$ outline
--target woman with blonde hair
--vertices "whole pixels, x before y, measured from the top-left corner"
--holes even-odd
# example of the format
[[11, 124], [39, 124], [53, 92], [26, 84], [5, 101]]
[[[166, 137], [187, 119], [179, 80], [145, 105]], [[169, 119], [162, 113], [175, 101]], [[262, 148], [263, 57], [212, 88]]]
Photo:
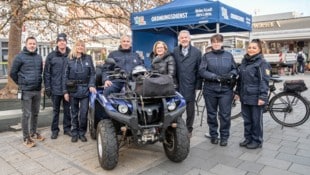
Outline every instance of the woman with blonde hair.
[[165, 74], [169, 75], [173, 78], [174, 82], [175, 85], [176, 83], [176, 79], [175, 81], [176, 73], [176, 68], [175, 61], [172, 55], [168, 50], [168, 48], [165, 42], [161, 41], [156, 41], [153, 47], [153, 50], [151, 54], [152, 66], [152, 70], [154, 70], [161, 74]]
[[72, 137], [71, 142], [77, 142], [78, 138], [83, 142], [87, 141], [85, 134], [87, 130], [87, 117], [89, 102], [89, 93], [96, 93], [95, 84], [95, 71], [92, 59], [90, 55], [85, 54], [85, 43], [79, 39], [75, 43], [69, 55], [69, 58], [65, 70], [65, 74], [63, 79], [63, 83], [64, 96], [65, 100], [70, 102], [72, 119]]

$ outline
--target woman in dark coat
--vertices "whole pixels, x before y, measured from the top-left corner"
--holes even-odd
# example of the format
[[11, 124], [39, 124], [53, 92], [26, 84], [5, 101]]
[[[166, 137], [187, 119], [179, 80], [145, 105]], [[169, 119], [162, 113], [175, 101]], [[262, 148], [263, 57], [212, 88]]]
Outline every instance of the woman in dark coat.
[[261, 148], [263, 141], [263, 114], [264, 106], [267, 102], [268, 98], [269, 85], [270, 71], [270, 65], [266, 61], [263, 56], [262, 51], [262, 42], [258, 39], [253, 39], [249, 44], [247, 50], [247, 54], [245, 55], [239, 68], [240, 71], [237, 85], [236, 94], [237, 92], [236, 98], [240, 97], [242, 114], [244, 121], [244, 139], [239, 145], [246, 148], [251, 149]]
[[[95, 82], [95, 71], [92, 59], [90, 55], [85, 54], [85, 43], [82, 41], [77, 41], [69, 55], [69, 59], [67, 64], [63, 81], [64, 96], [65, 100], [70, 102], [71, 109], [72, 131], [72, 137], [71, 142], [77, 142], [79, 138], [83, 142], [87, 141], [85, 134], [87, 130], [87, 118], [89, 102], [89, 93], [96, 93]], [[71, 90], [68, 85], [68, 82], [73, 82], [71, 88]]]
[[175, 61], [171, 53], [169, 53], [168, 48], [165, 42], [161, 41], [157, 41], [154, 45], [153, 47], [153, 51], [151, 55], [152, 63], [152, 70], [154, 70], [161, 74], [164, 74], [169, 75], [173, 78], [174, 82], [175, 85], [176, 83], [175, 77], [176, 73]]

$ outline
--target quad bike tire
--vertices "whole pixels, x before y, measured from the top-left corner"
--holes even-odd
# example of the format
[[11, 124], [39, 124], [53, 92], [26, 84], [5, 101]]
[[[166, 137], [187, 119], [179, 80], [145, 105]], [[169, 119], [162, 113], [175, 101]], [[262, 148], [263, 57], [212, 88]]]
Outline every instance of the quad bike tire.
[[118, 154], [119, 156], [118, 143], [114, 125], [110, 119], [104, 119], [99, 122], [97, 128], [97, 149], [99, 161], [100, 164], [103, 169], [108, 170], [115, 168], [118, 162]]
[[173, 128], [170, 126], [166, 129], [165, 134], [165, 139], [163, 143], [163, 148], [164, 146], [165, 153], [168, 158], [169, 159], [174, 162], [180, 162], [184, 160], [188, 155], [189, 154], [190, 144], [188, 136], [188, 132], [184, 121], [180, 116], [176, 120], [177, 124], [177, 128]]

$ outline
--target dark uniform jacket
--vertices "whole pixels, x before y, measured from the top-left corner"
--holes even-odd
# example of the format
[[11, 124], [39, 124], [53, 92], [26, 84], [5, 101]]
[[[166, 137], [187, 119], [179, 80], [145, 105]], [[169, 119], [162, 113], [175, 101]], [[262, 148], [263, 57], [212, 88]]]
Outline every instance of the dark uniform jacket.
[[167, 53], [162, 57], [156, 57], [153, 52], [151, 55], [152, 65], [152, 70], [154, 70], [161, 74], [164, 74], [169, 75], [173, 78], [175, 85], [176, 83], [176, 64], [174, 59], [171, 53]]
[[[144, 64], [142, 59], [141, 59], [137, 53], [132, 52], [131, 48], [129, 49], [122, 49], [120, 46], [119, 49], [115, 51], [112, 51], [108, 56], [108, 58], [112, 58], [115, 60], [116, 64], [115, 66], [125, 71], [128, 75], [132, 72], [133, 68], [139, 65], [143, 65]], [[106, 80], [109, 80], [106, 73], [103, 70], [102, 79], [103, 85]]]
[[21, 90], [26, 91], [39, 91], [41, 90], [42, 78], [42, 73], [43, 67], [42, 62], [42, 58], [41, 56], [37, 54], [37, 50], [34, 52], [29, 52], [25, 46], [22, 51], [15, 57], [12, 67], [11, 66], [10, 76], [13, 80], [19, 87]]
[[64, 54], [60, 52], [59, 51], [57, 46], [56, 49], [50, 53], [48, 55], [46, 59], [44, 68], [44, 72], [43, 77], [44, 75], [44, 81], [45, 89], [50, 89], [53, 95], [63, 95], [62, 79], [65, 72], [65, 67], [68, 57], [67, 59], [69, 52], [70, 54], [70, 50], [67, 46], [66, 51]]
[[246, 54], [244, 59], [243, 59], [241, 64], [239, 68], [240, 71], [237, 86], [236, 92], [240, 97], [241, 102], [245, 104], [252, 105], [257, 105], [258, 103], [258, 99], [264, 100], [266, 104], [267, 102], [269, 88], [270, 68], [270, 66], [263, 57], [263, 55], [262, 54], [258, 54], [251, 57], [247, 55]]
[[71, 59], [68, 59], [62, 84], [63, 84], [64, 94], [68, 93], [66, 85], [67, 82], [70, 81], [74, 80], [76, 82], [77, 86], [77, 92], [71, 93], [69, 94], [72, 96], [76, 98], [83, 98], [88, 97], [89, 93], [89, 87], [95, 87], [95, 70], [91, 56], [86, 54], [83, 54], [79, 59], [75, 58]]
[[196, 96], [195, 90], [201, 88], [201, 84], [202, 82], [200, 78], [199, 73], [198, 71], [201, 60], [201, 51], [194, 47], [190, 45], [188, 49], [188, 54], [185, 56], [183, 55], [181, 46], [176, 47], [173, 52], [173, 55], [175, 59], [177, 72], [176, 72], [178, 88], [177, 90], [181, 93], [187, 102], [194, 101]]
[[200, 76], [205, 80], [204, 87], [205, 88], [214, 89], [212, 90], [218, 91], [228, 89], [226, 90], [233, 88], [229, 85], [224, 83], [221, 84], [217, 81], [220, 79], [224, 76], [229, 77], [236, 77], [238, 73], [237, 68], [237, 66], [231, 53], [223, 50], [214, 50], [212, 51], [207, 53], [203, 55], [202, 61], [199, 68]]

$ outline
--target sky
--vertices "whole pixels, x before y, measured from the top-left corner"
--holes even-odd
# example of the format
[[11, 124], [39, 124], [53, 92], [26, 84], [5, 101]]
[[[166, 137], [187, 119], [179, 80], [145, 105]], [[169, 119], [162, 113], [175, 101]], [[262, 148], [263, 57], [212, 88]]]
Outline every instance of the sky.
[[257, 15], [262, 15], [279, 13], [288, 12], [294, 12], [303, 13], [303, 16], [310, 16], [310, 0], [218, 0], [221, 2], [227, 5], [231, 6], [247, 13], [251, 15], [255, 16], [255, 10], [257, 13]]

